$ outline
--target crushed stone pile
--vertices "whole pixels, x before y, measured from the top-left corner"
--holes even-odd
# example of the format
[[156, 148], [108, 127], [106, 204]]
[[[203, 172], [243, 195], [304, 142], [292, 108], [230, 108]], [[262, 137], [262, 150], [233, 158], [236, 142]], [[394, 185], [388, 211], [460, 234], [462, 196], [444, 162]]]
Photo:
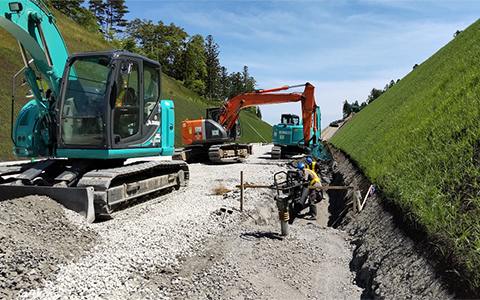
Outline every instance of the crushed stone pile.
[[74, 225], [67, 219], [65, 208], [48, 197], [40, 196], [27, 197], [0, 202], [0, 299], [11, 299], [17, 296], [20, 292], [34, 288], [42, 285], [43, 280], [54, 279], [59, 269], [59, 265], [63, 265], [77, 259], [95, 244], [98, 238], [97, 234], [90, 230], [81, 229]]

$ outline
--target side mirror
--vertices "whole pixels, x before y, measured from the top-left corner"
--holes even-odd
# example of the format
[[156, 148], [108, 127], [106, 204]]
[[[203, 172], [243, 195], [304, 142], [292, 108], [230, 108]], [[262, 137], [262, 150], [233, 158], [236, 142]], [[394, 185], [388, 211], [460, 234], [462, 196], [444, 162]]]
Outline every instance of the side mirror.
[[132, 70], [133, 63], [130, 62], [125, 60], [121, 64], [121, 74], [130, 74]]

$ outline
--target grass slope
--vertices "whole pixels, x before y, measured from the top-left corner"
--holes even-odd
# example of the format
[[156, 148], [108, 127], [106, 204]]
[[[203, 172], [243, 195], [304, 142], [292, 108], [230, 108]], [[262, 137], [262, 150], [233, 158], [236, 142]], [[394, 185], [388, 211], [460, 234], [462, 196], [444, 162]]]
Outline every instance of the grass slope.
[[356, 161], [367, 177], [381, 189], [401, 210], [406, 219], [413, 225], [424, 231], [436, 244], [440, 252], [454, 264], [450, 269], [454, 268], [463, 276], [468, 276], [472, 289], [479, 291], [480, 279], [480, 133], [480, 62], [480, 21], [477, 21], [376, 100], [365, 108], [331, 140], [331, 144], [345, 152]]
[[[0, 38], [2, 42], [0, 46], [0, 67], [3, 71], [0, 75], [0, 111], [0, 118], [4, 124], [0, 128], [0, 161], [17, 159], [13, 153], [13, 144], [11, 140], [11, 106], [12, 78], [23, 66], [17, 42], [8, 32], [0, 27]], [[204, 117], [207, 106], [206, 100], [185, 88], [182, 84], [164, 75], [162, 79], [162, 99], [174, 100], [176, 124], [175, 147], [181, 147], [180, 122], [186, 118], [193, 119]], [[54, 12], [57, 21], [57, 25], [64, 38], [68, 51], [72, 53], [86, 51], [115, 49], [115, 46], [105, 41], [100, 37], [86, 31], [60, 13]], [[267, 141], [271, 141], [272, 127], [247, 112], [242, 112], [240, 119], [243, 125], [244, 135], [240, 142], [261, 142], [265, 141], [247, 124], [252, 125]], [[25, 104], [30, 100], [23, 97], [29, 90], [28, 85], [20, 86], [24, 74], [20, 74], [15, 81], [15, 109], [14, 118]]]

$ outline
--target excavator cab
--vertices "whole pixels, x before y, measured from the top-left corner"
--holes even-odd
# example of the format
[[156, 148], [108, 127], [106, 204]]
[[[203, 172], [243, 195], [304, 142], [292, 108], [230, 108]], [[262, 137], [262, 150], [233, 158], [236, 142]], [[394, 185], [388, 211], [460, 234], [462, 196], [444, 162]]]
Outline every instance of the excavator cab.
[[[222, 138], [217, 140], [216, 142], [221, 141], [236, 141], [240, 139], [242, 135], [242, 132], [240, 123], [239, 119], [237, 119], [234, 124], [234, 125], [230, 131], [228, 133], [226, 130], [222, 130], [225, 131]], [[216, 127], [219, 125], [217, 125], [220, 119], [221, 113], [222, 115], [221, 107], [210, 107], [212, 108], [207, 108], [206, 113], [207, 123], [209, 123], [208, 120], [213, 120], [212, 124], [207, 126], [212, 126]], [[209, 135], [209, 133], [212, 133], [212, 130], [207, 130], [206, 134]], [[212, 140], [212, 136], [208, 137], [206, 138]]]
[[[128, 52], [116, 50], [101, 52], [90, 52], [75, 54], [69, 57], [65, 69], [59, 98], [56, 103], [57, 115], [57, 139], [58, 145], [57, 156], [72, 158], [79, 156], [97, 158], [117, 158], [137, 156], [143, 156], [138, 149], [150, 149], [150, 155], [158, 155], [159, 148], [173, 152], [173, 130], [174, 118], [173, 103], [169, 101], [160, 101], [160, 65], [154, 61]], [[162, 140], [162, 133], [166, 133], [166, 137]], [[164, 127], [166, 131], [162, 131], [160, 127]], [[135, 156], [135, 150], [140, 154]]]
[[281, 124], [286, 125], [301, 125], [300, 117], [298, 115], [290, 114], [282, 114], [281, 117]]

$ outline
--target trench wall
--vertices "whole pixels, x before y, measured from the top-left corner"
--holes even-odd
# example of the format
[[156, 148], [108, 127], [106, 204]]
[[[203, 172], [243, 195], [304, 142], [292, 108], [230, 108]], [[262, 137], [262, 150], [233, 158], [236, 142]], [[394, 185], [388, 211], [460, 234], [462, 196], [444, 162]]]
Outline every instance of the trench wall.
[[[356, 272], [356, 284], [365, 289], [364, 297], [370, 299], [449, 299], [454, 298], [454, 292], [445, 285], [444, 280], [437, 275], [436, 271], [425, 256], [425, 249], [417, 244], [409, 235], [418, 233], [406, 231], [404, 226], [382, 197], [381, 193], [377, 192], [368, 198], [365, 206], [360, 213], [354, 214], [352, 208], [353, 190], [336, 191], [332, 189], [329, 193], [330, 203], [329, 209], [331, 214], [329, 225], [347, 231], [352, 238], [352, 243], [356, 246], [350, 266], [352, 270]], [[353, 185], [355, 181], [361, 190], [362, 200], [371, 184], [344, 153], [333, 149], [334, 161], [334, 173], [332, 185]]]

